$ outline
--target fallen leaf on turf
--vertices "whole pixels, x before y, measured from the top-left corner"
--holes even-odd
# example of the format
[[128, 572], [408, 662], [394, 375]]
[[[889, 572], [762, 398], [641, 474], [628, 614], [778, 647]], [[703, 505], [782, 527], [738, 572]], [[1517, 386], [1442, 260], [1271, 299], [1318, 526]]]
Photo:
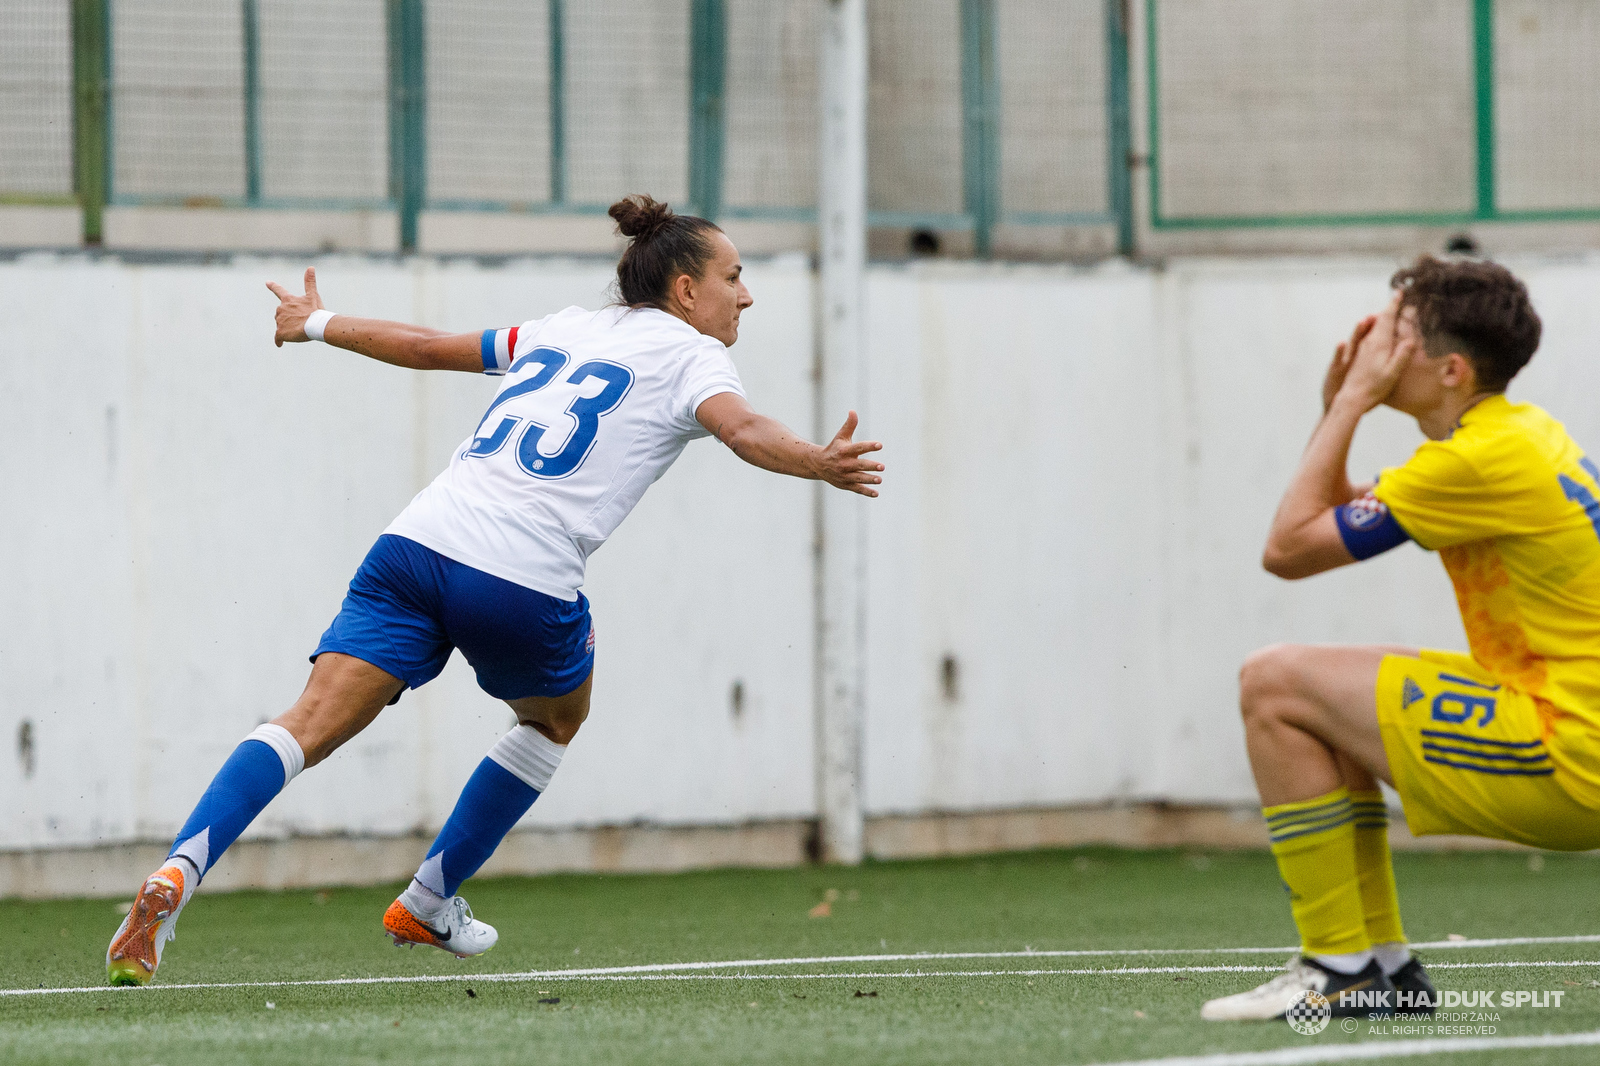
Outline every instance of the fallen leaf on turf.
[[826, 918], [831, 916], [832, 911], [830, 901], [824, 900], [809, 910], [808, 915], [811, 918]]
[[1189, 980], [1189, 978], [1185, 976], [1181, 975], [1177, 975], [1172, 979], [1176, 982], [1184, 982]]
[[1147, 1017], [1146, 1013], [1136, 1009], [1133, 1013], [1136, 1018], [1143, 1019]]
[[[806, 995], [797, 993], [792, 994], [793, 998], [802, 999], [807, 999]], [[100, 1008], [101, 1010], [106, 1009], [104, 1008]]]
[[1449, 933], [1446, 938], [1448, 941], [1455, 942], [1464, 941], [1468, 939], [1466, 936], [1456, 933]]
[[1576, 981], [1564, 980], [1562, 984], [1574, 987], [1581, 987], [1581, 983]]
[[824, 894], [824, 899], [828, 902], [832, 902], [837, 901], [840, 897], [840, 891], [836, 888], [828, 888]]
[[756, 1007], [759, 1005], [756, 1001], [752, 1001], [747, 1005], [750, 1007]]
[[132, 906], [132, 901], [126, 901], [115, 904], [113, 909], [117, 914], [126, 915], [130, 913]]
[[541, 1004], [560, 1004], [560, 997], [550, 997], [548, 998], [540, 998], [537, 1002]]
[[879, 995], [877, 991], [865, 991], [857, 990], [853, 993], [855, 998], [863, 998], [870, 997], [875, 998]]
[[267, 1001], [265, 1005], [267, 1010], [272, 1010], [276, 1009], [275, 1003], [271, 1001]]

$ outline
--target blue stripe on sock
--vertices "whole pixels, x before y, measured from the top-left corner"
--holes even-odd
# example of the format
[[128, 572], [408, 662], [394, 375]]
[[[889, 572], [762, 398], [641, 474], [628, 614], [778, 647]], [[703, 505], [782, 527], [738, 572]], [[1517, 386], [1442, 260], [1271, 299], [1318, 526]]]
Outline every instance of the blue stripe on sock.
[[1341, 798], [1318, 805], [1306, 807], [1297, 807], [1272, 814], [1267, 814], [1263, 812], [1269, 824], [1275, 824], [1286, 819], [1298, 819], [1309, 815], [1325, 813], [1348, 805], [1351, 801], [1346, 797]]
[[1303, 836], [1338, 828], [1352, 821], [1354, 816], [1349, 813], [1337, 820], [1322, 824], [1314, 825], [1294, 831], [1269, 833], [1270, 843], [1276, 844]]
[[427, 854], [429, 859], [442, 853], [441, 863], [446, 897], [454, 896], [461, 884], [479, 869], [514, 825], [531, 806], [540, 793], [489, 758], [484, 758], [470, 778], [447, 821]]
[[249, 739], [239, 745], [214, 777], [175, 840], [170, 856], [186, 841], [209, 829], [208, 850], [205, 873], [285, 785], [285, 774], [282, 760], [271, 746], [261, 740]]
[[1275, 833], [1285, 830], [1325, 821], [1348, 817], [1352, 812], [1351, 806], [1346, 802], [1331, 809], [1313, 814], [1303, 813], [1293, 817], [1268, 820], [1268, 830]]

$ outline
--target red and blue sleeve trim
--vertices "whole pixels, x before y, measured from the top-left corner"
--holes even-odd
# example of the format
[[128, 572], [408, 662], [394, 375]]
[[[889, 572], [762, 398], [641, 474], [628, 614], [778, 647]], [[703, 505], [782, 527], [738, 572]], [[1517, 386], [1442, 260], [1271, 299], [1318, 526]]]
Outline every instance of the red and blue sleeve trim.
[[505, 329], [489, 329], [482, 332], [480, 343], [480, 352], [485, 374], [497, 376], [505, 374], [509, 368], [516, 348], [519, 326]]

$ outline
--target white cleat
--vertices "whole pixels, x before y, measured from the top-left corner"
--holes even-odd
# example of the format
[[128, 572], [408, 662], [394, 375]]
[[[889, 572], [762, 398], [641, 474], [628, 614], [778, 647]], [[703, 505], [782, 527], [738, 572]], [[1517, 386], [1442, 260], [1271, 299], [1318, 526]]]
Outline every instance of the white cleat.
[[1282, 1018], [1299, 997], [1308, 992], [1317, 992], [1329, 1001], [1335, 1016], [1368, 1016], [1379, 1012], [1371, 1008], [1340, 1007], [1340, 993], [1388, 993], [1387, 1007], [1393, 1009], [1394, 987], [1377, 964], [1371, 963], [1357, 974], [1343, 974], [1326, 968], [1300, 955], [1291, 960], [1286, 971], [1252, 990], [1206, 1002], [1201, 1009], [1202, 1020], [1214, 1021], [1272, 1020]]
[[498, 933], [494, 927], [473, 917], [471, 909], [462, 896], [454, 896], [448, 901], [444, 913], [432, 921], [425, 921], [412, 914], [398, 898], [391, 904], [384, 916], [384, 928], [396, 945], [414, 946], [420, 944], [437, 947], [463, 958], [481, 955], [490, 950], [498, 941]]

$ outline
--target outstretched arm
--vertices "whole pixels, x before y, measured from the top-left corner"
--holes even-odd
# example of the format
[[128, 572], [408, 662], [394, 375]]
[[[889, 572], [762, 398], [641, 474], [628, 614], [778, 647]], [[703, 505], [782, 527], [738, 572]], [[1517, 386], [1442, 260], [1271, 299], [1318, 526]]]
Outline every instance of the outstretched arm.
[[[322, 338], [325, 342], [390, 364], [415, 369], [484, 372], [479, 334], [451, 334], [432, 328], [382, 320], [337, 314], [326, 321]], [[306, 331], [308, 318], [323, 308], [317, 289], [314, 268], [307, 268], [304, 279], [305, 293], [299, 296], [271, 281], [266, 285], [280, 300], [275, 317], [275, 344], [280, 347], [284, 344], [312, 340]]]
[[883, 464], [864, 456], [883, 447], [878, 441], [853, 442], [858, 415], [852, 410], [836, 436], [826, 446], [811, 443], [774, 419], [759, 414], [737, 393], [722, 393], [705, 400], [696, 411], [697, 420], [742, 460], [769, 471], [826, 482], [834, 487], [876, 498]]
[[1305, 577], [1356, 562], [1341, 533], [1335, 511], [1360, 495], [1347, 478], [1348, 451], [1361, 417], [1389, 396], [1412, 353], [1411, 345], [1396, 342], [1397, 299], [1375, 320], [1365, 320], [1357, 326], [1348, 345], [1340, 344], [1324, 385], [1325, 414], [1313, 434], [1274, 517], [1263, 556], [1263, 567], [1273, 574], [1290, 580]]

